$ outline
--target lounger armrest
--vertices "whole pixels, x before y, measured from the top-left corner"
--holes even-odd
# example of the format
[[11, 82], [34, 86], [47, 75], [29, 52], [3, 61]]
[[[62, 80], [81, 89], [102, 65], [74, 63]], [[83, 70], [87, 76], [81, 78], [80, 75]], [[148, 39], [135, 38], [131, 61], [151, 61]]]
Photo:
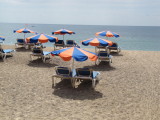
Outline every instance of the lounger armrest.
[[93, 78], [96, 78], [100, 73], [96, 71], [93, 71]]
[[112, 58], [114, 57], [111, 55], [109, 55], [110, 60]]
[[51, 52], [43, 51], [43, 55], [47, 55], [51, 54]]
[[72, 77], [75, 77], [76, 75], [76, 70], [74, 68], [72, 71]]

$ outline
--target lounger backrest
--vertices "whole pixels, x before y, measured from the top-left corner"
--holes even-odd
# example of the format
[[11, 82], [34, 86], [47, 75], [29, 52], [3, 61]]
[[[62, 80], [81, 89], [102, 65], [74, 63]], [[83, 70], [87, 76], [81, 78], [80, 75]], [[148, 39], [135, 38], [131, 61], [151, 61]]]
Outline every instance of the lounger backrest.
[[55, 45], [58, 44], [64, 45], [64, 40], [57, 40], [59, 41], [55, 42]]
[[68, 40], [67, 39], [66, 44], [70, 45], [74, 45], [75, 44], [74, 40]]
[[118, 47], [117, 43], [113, 43], [112, 46], [109, 47]]
[[108, 55], [107, 51], [99, 51], [99, 54], [97, 55], [104, 57], [108, 56], [109, 54]]
[[79, 76], [83, 76], [92, 77], [93, 71], [92, 69], [86, 68], [77, 68], [76, 71], [76, 75]]
[[59, 75], [71, 75], [71, 69], [67, 67], [55, 67], [56, 74]]
[[41, 53], [42, 55], [43, 51], [41, 47], [34, 47], [32, 51], [34, 53]]
[[25, 41], [24, 39], [19, 38], [18, 37], [17, 42], [22, 43], [26, 42]]

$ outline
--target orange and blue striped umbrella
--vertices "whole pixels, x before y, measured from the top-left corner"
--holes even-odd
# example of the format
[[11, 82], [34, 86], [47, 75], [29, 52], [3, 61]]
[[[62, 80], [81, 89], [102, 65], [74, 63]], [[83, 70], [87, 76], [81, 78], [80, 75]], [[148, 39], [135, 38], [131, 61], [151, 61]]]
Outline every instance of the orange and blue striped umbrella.
[[81, 43], [85, 46], [91, 45], [92, 46], [106, 46], [110, 45], [110, 46], [114, 43], [111, 41], [99, 38], [92, 38], [85, 40], [81, 41]]
[[62, 29], [52, 32], [52, 34], [59, 35], [71, 34], [75, 34], [75, 32], [65, 29]]
[[72, 35], [70, 34], [75, 34], [75, 32], [65, 29], [62, 29], [52, 32], [52, 34], [59, 35], [63, 35], [63, 41], [64, 39], [64, 35], [67, 34]]
[[51, 54], [52, 56], [57, 55], [61, 57], [64, 61], [70, 61], [73, 57], [73, 60], [80, 61], [78, 62], [87, 61], [85, 60], [90, 59], [92, 61], [96, 61], [98, 56], [96, 55], [98, 54], [88, 51], [87, 51], [83, 49], [75, 47], [67, 47], [69, 48], [65, 48], [60, 50], [52, 51]]
[[115, 38], [120, 37], [120, 35], [114, 32], [108, 31], [101, 31], [103, 32], [98, 32], [95, 34], [96, 36], [100, 35], [100, 36], [113, 37], [117, 37]]
[[15, 32], [18, 33], [36, 33], [26, 28], [23, 28], [21, 29], [14, 30], [14, 34]]
[[49, 42], [47, 41], [54, 42], [58, 42], [58, 37], [56, 37], [44, 34], [38, 34], [27, 38], [26, 39], [28, 43], [38, 43], [36, 42], [44, 43]]

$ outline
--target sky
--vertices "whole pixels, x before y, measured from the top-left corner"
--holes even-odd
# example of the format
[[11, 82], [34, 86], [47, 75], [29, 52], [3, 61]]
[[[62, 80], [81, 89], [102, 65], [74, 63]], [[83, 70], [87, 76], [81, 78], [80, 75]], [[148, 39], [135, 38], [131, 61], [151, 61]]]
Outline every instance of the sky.
[[0, 0], [0, 23], [23, 23], [28, 24], [26, 23], [43, 24], [64, 24], [85, 25], [113, 25], [140, 26], [160, 26], [160, 0]]

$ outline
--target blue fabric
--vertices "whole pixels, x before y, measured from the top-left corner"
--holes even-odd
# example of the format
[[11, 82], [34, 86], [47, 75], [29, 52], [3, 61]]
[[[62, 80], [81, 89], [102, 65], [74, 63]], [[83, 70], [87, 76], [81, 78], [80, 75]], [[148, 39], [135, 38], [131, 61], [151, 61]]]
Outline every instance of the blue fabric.
[[80, 51], [75, 47], [73, 53], [72, 57], [77, 61], [81, 61], [79, 62], [86, 61], [88, 58], [88, 56], [87, 56], [83, 53]]
[[74, 41], [67, 41], [67, 44], [73, 45], [74, 43]]
[[[99, 41], [100, 46], [108, 46], [108, 42], [105, 41], [99, 38], [96, 39]], [[85, 41], [84, 41], [81, 43], [85, 46], [88, 46], [91, 41], [95, 39], [96, 38], [93, 38], [89, 39]]]
[[114, 45], [110, 46], [111, 47], [118, 47], [117, 44], [112, 44]]
[[[58, 55], [63, 52], [64, 52], [69, 49], [74, 48], [72, 55], [72, 59], [73, 58], [77, 61], [81, 62], [87, 60], [88, 58], [88, 56], [84, 54], [84, 53], [79, 50], [78, 51], [78, 47], [67, 47], [69, 48], [65, 48], [60, 50], [53, 51], [50, 53], [54, 55]], [[85, 50], [84, 51], [91, 53], [95, 55], [96, 55], [98, 54]], [[81, 50], [83, 50], [82, 48]]]
[[93, 75], [92, 78], [96, 78], [97, 76], [98, 74], [99, 76], [99, 72], [95, 71], [93, 71]]
[[52, 52], [43, 51], [43, 55], [47, 55], [51, 53]]
[[[31, 38], [30, 39], [30, 43], [37, 43], [39, 39], [42, 34], [37, 34], [37, 35]], [[47, 35], [43, 34], [50, 42], [55, 42], [57, 40], [55, 38]]]
[[69, 49], [71, 48], [69, 47], [67, 48], [65, 48], [60, 50], [52, 51], [51, 54], [56, 55], [60, 54], [60, 53]]
[[4, 54], [5, 53], [9, 53], [15, 51], [12, 49], [3, 49]]
[[[60, 33], [65, 34], [72, 34], [67, 31], [68, 30], [62, 29]], [[51, 33], [54, 34], [54, 32], [58, 32], [56, 31], [55, 31]], [[75, 34], [75, 32], [71, 33], [74, 34]]]
[[63, 44], [64, 42], [64, 40], [57, 40], [59, 41], [54, 43], [56, 44]]
[[[30, 30], [26, 28], [24, 28], [22, 32], [23, 33], [30, 33]], [[14, 33], [18, 30], [21, 30], [19, 29], [13, 31]]]
[[17, 42], [22, 43], [26, 42], [23, 40], [25, 39], [17, 39]]
[[0, 37], [0, 40], [3, 40], [4, 42], [5, 38], [1, 37]]

